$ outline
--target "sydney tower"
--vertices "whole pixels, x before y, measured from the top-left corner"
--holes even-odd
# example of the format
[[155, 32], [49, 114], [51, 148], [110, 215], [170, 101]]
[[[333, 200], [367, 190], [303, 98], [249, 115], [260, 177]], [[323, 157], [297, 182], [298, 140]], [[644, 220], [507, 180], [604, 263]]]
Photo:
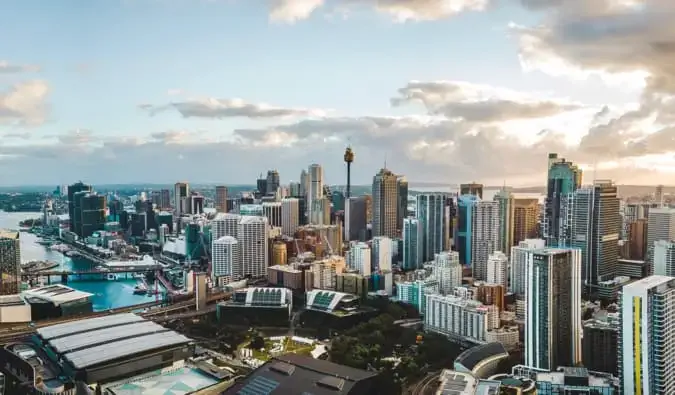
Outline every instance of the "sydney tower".
[[344, 161], [347, 165], [347, 179], [346, 194], [345, 198], [348, 199], [350, 198], [351, 178], [351, 164], [354, 160], [354, 154], [350, 146], [348, 146], [345, 151], [344, 156]]

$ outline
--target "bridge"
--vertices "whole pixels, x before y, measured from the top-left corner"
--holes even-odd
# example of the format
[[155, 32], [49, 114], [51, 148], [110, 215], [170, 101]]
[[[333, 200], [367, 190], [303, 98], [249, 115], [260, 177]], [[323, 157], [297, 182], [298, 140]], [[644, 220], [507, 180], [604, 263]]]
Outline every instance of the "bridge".
[[134, 266], [126, 267], [114, 267], [107, 269], [89, 269], [69, 271], [57, 270], [49, 270], [29, 272], [21, 272], [21, 278], [30, 278], [48, 276], [61, 276], [80, 275], [103, 274], [112, 273], [116, 274], [123, 273], [144, 273], [150, 271], [156, 271], [165, 268], [161, 265], [151, 265], [153, 266], [133, 267]]

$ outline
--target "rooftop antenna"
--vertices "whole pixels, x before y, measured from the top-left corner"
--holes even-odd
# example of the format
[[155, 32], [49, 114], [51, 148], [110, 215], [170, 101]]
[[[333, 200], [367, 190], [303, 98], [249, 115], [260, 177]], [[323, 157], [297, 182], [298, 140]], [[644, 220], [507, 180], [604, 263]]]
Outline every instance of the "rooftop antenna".
[[593, 169], [593, 185], [595, 185], [597, 178], [597, 158], [594, 162]]
[[384, 158], [384, 168], [387, 169], [387, 154], [385, 151]]

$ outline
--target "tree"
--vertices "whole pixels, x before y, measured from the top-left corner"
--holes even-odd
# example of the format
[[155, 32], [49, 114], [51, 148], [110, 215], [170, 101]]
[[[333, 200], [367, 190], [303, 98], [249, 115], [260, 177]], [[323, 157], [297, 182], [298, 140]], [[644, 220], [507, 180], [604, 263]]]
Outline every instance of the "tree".
[[252, 339], [250, 343], [250, 347], [258, 350], [264, 348], [265, 344], [264, 339], [260, 334], [256, 334]]

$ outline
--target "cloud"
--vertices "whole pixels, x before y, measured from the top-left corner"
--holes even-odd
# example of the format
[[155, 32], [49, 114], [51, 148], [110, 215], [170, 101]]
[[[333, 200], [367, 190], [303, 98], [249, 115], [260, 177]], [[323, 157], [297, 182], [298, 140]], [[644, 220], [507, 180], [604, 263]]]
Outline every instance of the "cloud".
[[39, 125], [45, 121], [48, 111], [46, 100], [49, 93], [49, 85], [44, 81], [36, 80], [13, 85], [5, 92], [0, 91], [0, 124]]
[[224, 118], [243, 117], [254, 119], [267, 118], [281, 118], [303, 116], [320, 116], [326, 114], [322, 110], [303, 108], [289, 108], [273, 106], [261, 103], [259, 104], [249, 103], [241, 99], [224, 99], [208, 98], [174, 102], [164, 105], [156, 106], [149, 104], [142, 104], [138, 106], [141, 110], [146, 111], [152, 116], [162, 112], [174, 110], [178, 111], [183, 117], [188, 118], [192, 117], [220, 119]]
[[35, 65], [28, 65], [12, 64], [7, 61], [0, 60], [0, 74], [18, 73], [29, 72], [36, 72], [40, 71], [40, 67]]
[[[410, 20], [440, 20], [467, 11], [483, 11], [489, 4], [490, 0], [341, 0], [335, 2], [335, 9], [345, 12], [350, 9], [368, 7], [387, 15], [397, 21], [402, 22]], [[309, 18], [314, 12], [327, 5], [326, 0], [270, 0], [270, 19], [278, 22], [293, 23], [297, 21]]]

